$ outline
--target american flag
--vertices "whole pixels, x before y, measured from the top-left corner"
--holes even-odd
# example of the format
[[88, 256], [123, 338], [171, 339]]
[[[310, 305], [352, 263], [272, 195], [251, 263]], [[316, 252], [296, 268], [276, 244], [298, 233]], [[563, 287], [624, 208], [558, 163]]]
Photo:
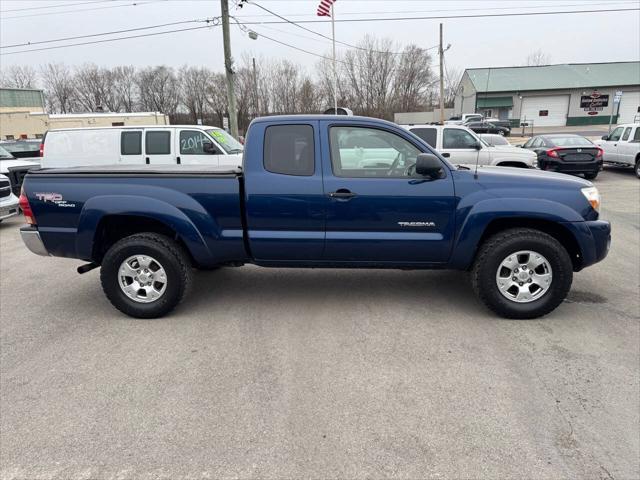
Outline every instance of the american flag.
[[317, 16], [326, 16], [330, 17], [331, 15], [331, 8], [333, 4], [334, 4], [336, 0], [321, 0], [317, 10]]

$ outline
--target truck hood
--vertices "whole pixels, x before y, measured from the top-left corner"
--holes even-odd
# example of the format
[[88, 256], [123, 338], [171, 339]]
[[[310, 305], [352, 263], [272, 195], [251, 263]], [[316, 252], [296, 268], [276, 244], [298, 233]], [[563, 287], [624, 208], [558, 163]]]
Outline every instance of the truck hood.
[[531, 159], [537, 157], [535, 152], [525, 149], [517, 147], [511, 146], [502, 146], [498, 147], [493, 146], [489, 147], [484, 147], [493, 153], [498, 153], [502, 155], [507, 154], [514, 157]]
[[[593, 186], [591, 182], [575, 176], [559, 173], [539, 170], [510, 167], [484, 166], [478, 166], [478, 180], [482, 182], [497, 183], [507, 185], [512, 184], [515, 186], [521, 185], [526, 186], [540, 186], [545, 185], [557, 188], [567, 188], [578, 189]], [[473, 174], [474, 166], [466, 165], [471, 168], [470, 174]]]
[[10, 168], [17, 167], [39, 167], [40, 163], [18, 159], [0, 159], [0, 173], [7, 174]]

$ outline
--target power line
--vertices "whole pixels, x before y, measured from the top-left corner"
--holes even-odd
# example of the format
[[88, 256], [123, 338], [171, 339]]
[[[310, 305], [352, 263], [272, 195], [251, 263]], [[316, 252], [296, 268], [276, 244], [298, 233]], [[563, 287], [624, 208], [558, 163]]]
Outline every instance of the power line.
[[[335, 23], [366, 22], [393, 21], [428, 20], [451, 19], [481, 18], [494, 17], [536, 16], [542, 16], [572, 14], [595, 13], [624, 12], [640, 10], [640, 8], [622, 8], [618, 9], [575, 10], [565, 11], [539, 12], [520, 12], [512, 13], [490, 14], [456, 15], [432, 16], [369, 18], [345, 19], [335, 19]], [[243, 21], [243, 25], [255, 25], [276, 24], [293, 23], [288, 21]], [[329, 20], [299, 20], [293, 24], [300, 26], [301, 23], [307, 24], [314, 23], [329, 23]]]
[[[422, 13], [445, 12], [472, 11], [483, 10], [481, 11], [504, 10], [526, 9], [539, 8], [547, 8], [552, 5], [554, 8], [561, 7], [572, 7], [574, 6], [585, 7], [597, 5], [600, 6], [619, 5], [636, 4], [637, 0], [624, 0], [620, 1], [609, 1], [594, 3], [595, 2], [584, 3], [541, 5], [519, 5], [515, 7], [500, 7], [456, 8], [421, 10], [382, 11], [352, 12], [340, 12], [340, 16], [347, 15], [368, 15], [391, 14]], [[248, 14], [246, 15], [239, 15], [238, 18], [243, 19], [263, 17], [269, 17], [271, 14]], [[292, 14], [288, 17], [316, 17], [316, 14]]]
[[33, 17], [42, 16], [48, 16], [60, 14], [71, 13], [83, 12], [107, 9], [123, 7], [134, 6], [138, 6], [146, 4], [168, 1], [169, 0], [148, 0], [146, 1], [141, 1], [124, 4], [113, 5], [100, 7], [82, 9], [59, 11], [54, 12], [38, 13], [23, 15], [5, 17], [5, 16], [0, 17], [0, 20], [16, 19], [21, 18]]
[[145, 34], [128, 36], [111, 39], [107, 39], [63, 45], [22, 50], [4, 53], [0, 53], [0, 56], [12, 55], [16, 54], [39, 51], [63, 48], [85, 45], [96, 44], [117, 41], [135, 38], [140, 38], [161, 35], [179, 32], [211, 28], [218, 25], [207, 25], [203, 26], [193, 27], [188, 28], [171, 30], [160, 32], [149, 33]]
[[188, 20], [168, 23], [121, 30], [99, 33], [76, 36], [54, 39], [17, 44], [0, 46], [0, 49], [5, 48], [11, 48], [59, 42], [64, 41], [101, 36], [130, 32], [163, 27], [189, 23], [204, 22], [212, 22], [215, 26], [217, 23], [216, 19], [194, 19], [192, 20]]
[[[267, 36], [260, 32], [256, 32], [261, 37], [269, 40], [279, 44], [308, 54], [314, 56], [331, 61], [333, 61], [333, 59], [324, 55], [309, 51], [296, 46], [292, 45], [286, 43], [268, 36]], [[348, 63], [341, 60], [336, 59], [336, 62], [344, 64]]]
[[4, 10], [0, 10], [0, 13], [13, 12], [29, 11], [34, 10], [38, 10], [52, 8], [57, 8], [75, 6], [80, 5], [102, 3], [117, 1], [118, 0], [92, 0], [94, 1], [89, 1], [74, 3], [66, 3], [62, 4], [32, 7], [13, 9]]
[[[288, 23], [313, 34], [319, 36], [333, 42], [332, 38], [321, 33], [302, 26], [278, 14], [255, 2], [247, 0], [246, 4], [254, 5], [271, 14], [283, 20]], [[371, 52], [398, 55], [404, 54], [404, 52], [399, 52], [379, 51], [362, 47], [337, 40], [335, 42], [350, 48]], [[423, 49], [426, 50], [437, 48], [436, 46]], [[264, 23], [276, 23], [277, 22], [263, 22]], [[246, 25], [249, 22], [242, 22]]]

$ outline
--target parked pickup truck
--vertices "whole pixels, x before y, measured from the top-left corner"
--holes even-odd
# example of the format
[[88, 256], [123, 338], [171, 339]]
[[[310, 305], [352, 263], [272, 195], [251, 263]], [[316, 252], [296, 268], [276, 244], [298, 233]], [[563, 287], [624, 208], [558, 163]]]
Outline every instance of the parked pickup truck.
[[219, 167], [128, 165], [39, 170], [28, 173], [19, 202], [29, 225], [20, 229], [25, 244], [33, 253], [81, 259], [89, 263], [78, 268], [81, 273], [100, 265], [103, 290], [116, 308], [133, 317], [155, 318], [173, 310], [187, 290], [193, 267], [207, 269], [251, 263], [266, 267], [318, 267], [422, 269], [443, 268], [471, 271], [471, 282], [481, 300], [499, 315], [514, 318], [533, 318], [549, 313], [563, 301], [571, 286], [573, 273], [604, 259], [610, 244], [610, 223], [598, 219], [599, 191], [588, 181], [560, 174], [512, 168], [480, 167], [477, 172], [466, 167], [454, 167], [418, 137], [390, 122], [362, 117], [302, 115], [254, 119], [248, 130], [243, 168], [223, 170]]
[[636, 175], [640, 179], [640, 122], [633, 124], [627, 124], [618, 126], [608, 135], [603, 136], [601, 140], [594, 142], [604, 150], [604, 162], [608, 164], [634, 167]]
[[402, 127], [412, 132], [438, 151], [442, 156], [455, 165], [464, 164], [473, 164], [477, 162], [481, 165], [487, 165], [529, 168], [537, 168], [537, 157], [535, 153], [514, 146], [508, 147], [496, 148], [481, 139], [475, 132], [464, 126], [454, 125], [402, 125]]

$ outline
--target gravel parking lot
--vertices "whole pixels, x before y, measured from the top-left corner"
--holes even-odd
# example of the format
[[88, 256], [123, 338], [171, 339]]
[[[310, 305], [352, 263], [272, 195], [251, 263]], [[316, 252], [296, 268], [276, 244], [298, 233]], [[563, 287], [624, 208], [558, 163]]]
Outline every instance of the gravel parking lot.
[[640, 183], [630, 170], [606, 170], [595, 182], [603, 195], [603, 217], [613, 222], [613, 249], [606, 261], [577, 274], [568, 300], [548, 317], [533, 321], [511, 321], [495, 318], [475, 299], [464, 273], [428, 271], [267, 270], [254, 267], [197, 273], [191, 297], [173, 314], [160, 320], [132, 320], [115, 311], [103, 296], [96, 270], [81, 276], [74, 272], [78, 261], [33, 256], [21, 243], [18, 232], [21, 218], [0, 224], [0, 402], [2, 479], [148, 478], [440, 478], [631, 479], [640, 478], [640, 298]]

